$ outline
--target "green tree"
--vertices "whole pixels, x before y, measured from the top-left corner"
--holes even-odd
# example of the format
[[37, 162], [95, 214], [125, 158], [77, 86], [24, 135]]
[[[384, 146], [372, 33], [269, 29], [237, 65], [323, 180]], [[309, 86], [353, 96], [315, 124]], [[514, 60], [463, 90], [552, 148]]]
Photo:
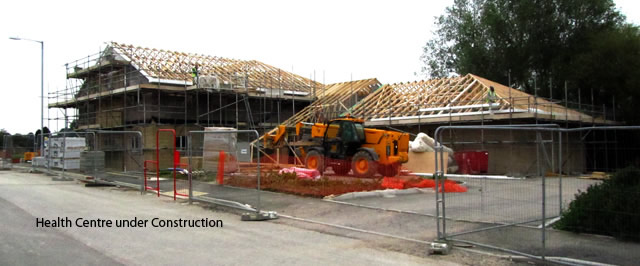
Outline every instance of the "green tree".
[[[422, 71], [427, 77], [434, 78], [458, 74], [473, 73], [506, 84], [510, 81], [512, 87], [521, 87], [533, 95], [535, 87], [539, 88], [537, 95], [559, 99], [564, 98], [564, 84], [566, 80], [569, 91], [569, 98], [577, 102], [578, 90], [581, 90], [582, 103], [591, 103], [590, 94], [593, 89], [596, 106], [606, 104], [610, 107], [615, 97], [617, 107], [625, 111], [640, 94], [637, 89], [639, 84], [640, 35], [637, 26], [625, 23], [625, 17], [618, 12], [612, 0], [456, 0], [435, 22], [436, 30], [433, 38], [426, 43], [421, 59], [425, 62]], [[617, 113], [634, 114], [623, 118], [631, 122], [640, 121], [638, 112], [621, 112]]]
[[0, 145], [1, 149], [5, 149], [4, 137], [6, 136], [10, 136], [10, 134], [6, 129], [2, 128], [1, 130], [0, 128]]

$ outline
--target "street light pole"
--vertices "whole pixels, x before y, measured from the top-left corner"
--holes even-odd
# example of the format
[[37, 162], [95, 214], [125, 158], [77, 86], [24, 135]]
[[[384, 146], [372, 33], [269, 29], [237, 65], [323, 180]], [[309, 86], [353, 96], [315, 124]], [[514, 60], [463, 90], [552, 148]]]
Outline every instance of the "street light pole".
[[41, 44], [41, 103], [40, 107], [41, 111], [41, 118], [40, 120], [41, 124], [40, 131], [41, 129], [40, 140], [40, 156], [43, 156], [44, 152], [44, 97], [44, 60], [43, 62], [44, 56], [44, 42], [42, 41], [28, 39], [24, 38], [14, 37], [10, 37], [10, 39], [15, 40], [22, 40], [36, 42]]

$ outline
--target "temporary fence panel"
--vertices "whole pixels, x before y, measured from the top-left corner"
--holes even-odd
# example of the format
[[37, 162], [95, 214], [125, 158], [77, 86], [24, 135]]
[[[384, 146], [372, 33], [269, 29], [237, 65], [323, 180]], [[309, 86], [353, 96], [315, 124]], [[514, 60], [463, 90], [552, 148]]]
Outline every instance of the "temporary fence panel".
[[9, 163], [30, 163], [32, 159], [37, 153], [39, 149], [36, 148], [36, 144], [34, 136], [30, 134], [28, 135], [23, 135], [17, 134], [13, 135], [5, 134], [2, 138], [2, 144], [0, 150], [0, 158], [7, 159]]
[[[437, 129], [434, 138], [443, 144], [444, 136], [449, 134], [457, 136], [456, 142], [467, 143], [474, 143], [474, 139], [461, 139], [460, 136], [484, 136], [479, 144], [489, 150], [507, 150], [515, 143], [505, 143], [490, 136], [504, 136], [517, 132], [519, 143], [525, 143], [515, 150], [520, 153], [530, 153], [526, 156], [518, 156], [518, 159], [529, 158], [528, 163], [535, 168], [535, 174], [525, 174], [518, 177], [489, 175], [447, 175], [442, 171], [445, 158], [441, 146], [437, 148], [436, 165], [436, 187], [443, 187], [436, 196], [438, 239], [463, 243], [505, 251], [522, 256], [568, 264], [576, 263], [562, 257], [574, 259], [584, 259], [584, 247], [574, 243], [589, 243], [586, 248], [591, 248], [593, 253], [602, 253], [602, 248], [596, 248], [597, 242], [589, 236], [574, 237], [564, 231], [554, 229], [554, 223], [561, 220], [577, 194], [601, 182], [580, 178], [589, 166], [584, 164], [585, 150], [584, 133], [592, 130], [596, 131], [617, 129], [622, 130], [633, 130], [633, 127], [613, 127], [564, 129], [548, 125], [534, 126], [444, 126]], [[591, 218], [582, 217], [586, 219], [602, 219], [602, 217], [616, 217], [615, 210], [603, 208], [594, 211], [604, 215], [592, 214]], [[454, 193], [447, 188], [453, 184], [462, 184], [466, 189], [466, 193]], [[611, 256], [593, 257], [596, 262], [618, 263], [625, 260], [611, 261]], [[490, 160], [515, 160], [508, 156], [492, 157], [489, 152]], [[640, 215], [627, 210], [625, 214], [630, 217]], [[640, 245], [630, 245], [632, 249], [640, 250]], [[573, 231], [587, 231], [584, 227]], [[522, 161], [512, 165], [522, 165]], [[465, 131], [472, 134], [460, 134]], [[523, 169], [511, 169], [517, 172]]]
[[180, 164], [189, 166], [186, 172], [190, 184], [189, 199], [211, 202], [248, 210], [257, 210], [261, 209], [260, 200], [261, 185], [267, 182], [263, 177], [273, 175], [273, 169], [261, 167], [264, 163], [258, 148], [250, 144], [259, 138], [258, 132], [254, 130], [236, 130], [232, 128], [212, 128], [201, 131], [190, 131], [187, 142], [188, 155], [180, 158]]
[[[561, 183], [553, 181], [559, 177], [547, 177], [547, 191], [556, 190], [559, 184], [562, 192], [562, 218], [556, 221], [550, 221], [547, 228], [545, 253], [547, 257], [565, 257], [615, 265], [633, 265], [640, 261], [640, 231], [637, 227], [640, 223], [640, 173], [636, 170], [626, 168], [632, 166], [639, 167], [637, 161], [640, 156], [640, 146], [638, 142], [640, 127], [614, 127], [614, 129], [585, 128], [562, 132], [563, 146], [570, 146], [568, 153], [566, 148], [562, 150], [563, 156]], [[574, 164], [566, 163], [577, 157], [584, 159], [586, 166], [584, 170]], [[572, 143], [581, 139], [583, 152], [573, 147]]]
[[73, 173], [75, 177], [84, 181], [97, 183], [104, 182], [109, 183], [118, 182], [120, 185], [141, 188], [143, 184], [143, 159], [144, 153], [142, 135], [139, 131], [117, 131], [95, 130], [93, 131], [69, 132], [60, 132], [45, 134], [44, 152], [42, 156], [34, 157], [32, 166], [48, 173], [66, 180], [72, 179], [68, 173]]
[[94, 134], [93, 141], [90, 141], [91, 148], [81, 152], [80, 165], [80, 173], [85, 175], [84, 181], [97, 183], [116, 184], [133, 188], [141, 188], [143, 183], [143, 145], [142, 134], [138, 131], [97, 130], [85, 132], [87, 133]]
[[[184, 198], [188, 197], [188, 183], [183, 179], [178, 180], [178, 172], [183, 173], [184, 169], [179, 167], [188, 167], [188, 164], [180, 164], [180, 152], [176, 149], [177, 137], [175, 129], [157, 129], [155, 136], [155, 150], [154, 154], [155, 160], [144, 160], [144, 182], [143, 189], [154, 191], [159, 196], [162, 191], [175, 200], [179, 197]], [[150, 183], [155, 184], [154, 188], [149, 186]], [[155, 178], [155, 182], [148, 182]]]

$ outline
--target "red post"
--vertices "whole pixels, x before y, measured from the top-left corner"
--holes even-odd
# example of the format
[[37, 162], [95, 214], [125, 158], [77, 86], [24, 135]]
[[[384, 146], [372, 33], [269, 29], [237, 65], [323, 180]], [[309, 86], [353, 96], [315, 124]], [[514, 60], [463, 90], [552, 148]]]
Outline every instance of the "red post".
[[144, 185], [144, 189], [146, 193], [147, 187], [147, 162], [148, 162], [146, 159], [143, 163], [143, 173]]
[[173, 137], [173, 153], [174, 158], [173, 162], [174, 162], [173, 168], [174, 190], [174, 200], [176, 200], [176, 167], [175, 163], [176, 157], [175, 159], [176, 151], [176, 133], [174, 129], [158, 129], [156, 135], [156, 161], [158, 162], [157, 167], [157, 177], [158, 195], [159, 198], [159, 188], [160, 190], [159, 181], [159, 170], [160, 166], [159, 155], [159, 136], [160, 132], [171, 132]]
[[223, 185], [224, 173], [224, 169], [225, 153], [224, 151], [220, 151], [219, 154], [219, 162], [218, 167], [217, 180], [219, 185]]
[[179, 151], [175, 150], [175, 148], [174, 147], [173, 158], [173, 170], [174, 196], [174, 202], [176, 199], [177, 192], [176, 179], [176, 168], [178, 167], [179, 163], [180, 154]]
[[157, 163], [156, 168], [157, 186], [158, 195], [157, 195], [159, 198], [159, 192], [160, 188], [159, 183], [159, 170], [160, 166], [159, 157], [159, 133], [160, 131], [158, 129], [156, 136], [156, 161]]

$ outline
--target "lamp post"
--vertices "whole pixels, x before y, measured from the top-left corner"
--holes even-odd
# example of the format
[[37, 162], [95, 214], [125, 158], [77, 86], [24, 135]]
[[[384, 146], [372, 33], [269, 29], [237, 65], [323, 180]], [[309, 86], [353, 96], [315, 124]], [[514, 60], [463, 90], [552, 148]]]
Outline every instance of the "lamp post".
[[22, 40], [36, 42], [41, 44], [41, 103], [40, 107], [41, 111], [41, 124], [40, 131], [41, 129], [40, 140], [40, 156], [43, 156], [44, 152], [44, 127], [43, 123], [44, 117], [44, 106], [43, 108], [44, 102], [44, 67], [43, 63], [44, 51], [44, 42], [42, 41], [16, 37], [10, 37], [10, 39], [15, 40]]

